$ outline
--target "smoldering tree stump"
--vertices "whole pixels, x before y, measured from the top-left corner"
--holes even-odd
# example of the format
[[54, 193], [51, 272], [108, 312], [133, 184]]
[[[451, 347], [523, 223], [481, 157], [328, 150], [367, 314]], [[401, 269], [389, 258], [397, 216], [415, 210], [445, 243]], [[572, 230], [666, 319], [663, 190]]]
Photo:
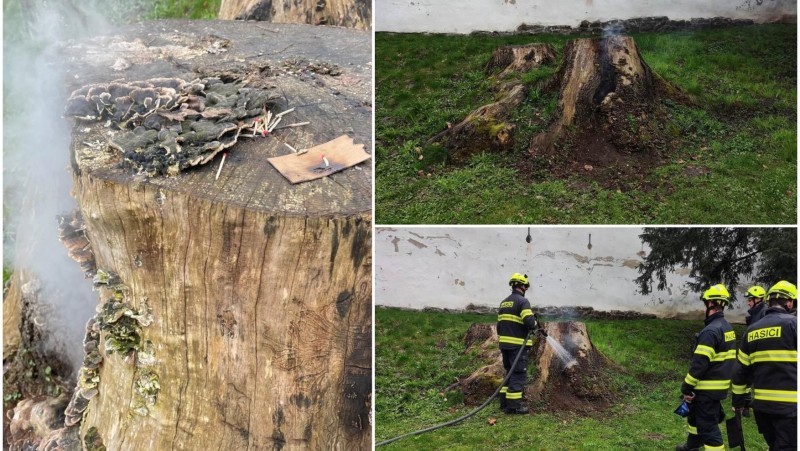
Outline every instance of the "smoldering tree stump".
[[[545, 323], [544, 329], [554, 340], [561, 344], [575, 361], [569, 364], [559, 359], [545, 338], [540, 336], [528, 352], [529, 364], [535, 367], [534, 379], [526, 384], [524, 397], [535, 410], [553, 412], [564, 411], [580, 413], [589, 413], [609, 407], [611, 399], [606, 371], [611, 364], [591, 343], [584, 322]], [[463, 394], [466, 405], [479, 405], [493, 393], [503, 380], [504, 372], [494, 324], [473, 324], [465, 336], [466, 352], [476, 351], [479, 360], [486, 364], [447, 389], [459, 389]]]
[[588, 38], [571, 41], [565, 46], [563, 60], [559, 69], [548, 85], [559, 89], [557, 118], [546, 131], [534, 137], [529, 150], [533, 155], [552, 153], [555, 145], [562, 144], [569, 130], [577, 130], [577, 134], [589, 134], [603, 137], [617, 149], [634, 152], [664, 147], [662, 124], [664, 114], [659, 102], [661, 98], [670, 97], [686, 100], [686, 96], [652, 71], [643, 59], [633, 39], [628, 36], [613, 36], [604, 38]]
[[367, 0], [308, 0], [288, 2], [274, 2], [270, 0], [222, 0], [218, 17], [227, 20], [254, 20], [278, 23], [299, 23], [317, 25], [333, 25], [366, 30], [371, 28], [371, 2]]
[[538, 340], [533, 349], [537, 371], [534, 381], [526, 390], [526, 394], [533, 403], [543, 405], [546, 409], [554, 411], [572, 411], [582, 413], [588, 413], [604, 409], [609, 406], [612, 398], [607, 370], [612, 363], [596, 349], [589, 336], [584, 323], [574, 321], [555, 323], [545, 323], [545, 330], [552, 339], [561, 344], [568, 353], [574, 358], [574, 362], [565, 362], [558, 357], [553, 347], [547, 344], [546, 340]]
[[[214, 180], [219, 160], [172, 177], [143, 177], [118, 164], [112, 152], [86, 145], [104, 137], [103, 126], [81, 124], [73, 130], [73, 188], [98, 270], [116, 273], [121, 284], [116, 291], [101, 290], [103, 302], [118, 295], [127, 310], [153, 319], [141, 323], [139, 344], [146, 353], [110, 354], [102, 345], [109, 332], [101, 332], [102, 364], [98, 370], [99, 382], [79, 425], [81, 439], [116, 449], [208, 449], [371, 449], [371, 170], [351, 168], [313, 182], [291, 185], [267, 163], [267, 158], [291, 152], [277, 139], [243, 140], [230, 150], [219, 180]], [[347, 133], [371, 150], [370, 71], [370, 34], [351, 30], [273, 24], [271, 33], [241, 22], [167, 22], [144, 24], [124, 30], [124, 37], [106, 37], [74, 44], [65, 51], [76, 60], [69, 72], [79, 74], [82, 85], [116, 79], [143, 80], [157, 76], [190, 79], [206, 76], [241, 79], [255, 87], [278, 90], [300, 120], [311, 121], [310, 127], [277, 136], [306, 148]], [[133, 63], [126, 69], [112, 74], [108, 64], [122, 57]], [[313, 67], [342, 67], [339, 76], [314, 72]], [[148, 396], [146, 409], [133, 408], [137, 393]], [[223, 48], [205, 43], [225, 40]], [[170, 60], [163, 59], [163, 52], [172, 51]]]
[[517, 46], [507, 46], [496, 49], [486, 67], [487, 74], [499, 71], [494, 89], [496, 93], [494, 101], [475, 110], [459, 123], [443, 131], [428, 140], [428, 144], [438, 144], [448, 149], [448, 155], [451, 161], [457, 164], [466, 162], [471, 156], [484, 151], [504, 151], [513, 148], [515, 125], [509, 120], [527, 96], [527, 89], [520, 80], [503, 80], [512, 72], [526, 72], [555, 60], [555, 51], [552, 46], [545, 44], [531, 44]]

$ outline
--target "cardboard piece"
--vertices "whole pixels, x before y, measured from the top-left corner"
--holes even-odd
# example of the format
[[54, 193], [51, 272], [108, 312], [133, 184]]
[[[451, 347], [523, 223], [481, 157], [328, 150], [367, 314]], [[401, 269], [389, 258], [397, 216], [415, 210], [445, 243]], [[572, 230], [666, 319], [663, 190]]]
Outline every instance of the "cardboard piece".
[[[364, 144], [355, 144], [352, 138], [345, 134], [331, 141], [311, 148], [305, 154], [290, 154], [267, 159], [279, 172], [293, 184], [318, 179], [365, 161], [371, 157], [364, 149]], [[324, 165], [323, 155], [328, 160], [329, 166]]]

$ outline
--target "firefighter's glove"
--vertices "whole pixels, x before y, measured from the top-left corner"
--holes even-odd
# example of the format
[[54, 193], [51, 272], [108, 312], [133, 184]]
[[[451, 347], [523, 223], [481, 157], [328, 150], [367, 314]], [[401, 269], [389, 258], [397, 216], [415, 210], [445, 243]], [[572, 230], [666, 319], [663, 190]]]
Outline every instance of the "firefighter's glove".
[[747, 407], [747, 402], [749, 397], [748, 394], [732, 394], [732, 407], [735, 409], [743, 409]]
[[537, 332], [541, 334], [544, 337], [548, 337], [548, 335], [546, 331], [542, 328], [540, 327]]
[[681, 386], [681, 391], [682, 395], [685, 395], [690, 396], [694, 394], [693, 391], [694, 387], [689, 385], [685, 382], [683, 382]]

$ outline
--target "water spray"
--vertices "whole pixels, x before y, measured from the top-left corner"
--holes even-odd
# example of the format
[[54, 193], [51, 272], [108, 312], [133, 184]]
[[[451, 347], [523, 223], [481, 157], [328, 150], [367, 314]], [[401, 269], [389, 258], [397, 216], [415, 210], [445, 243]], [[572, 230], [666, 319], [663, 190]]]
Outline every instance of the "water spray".
[[554, 351], [556, 355], [561, 361], [565, 369], [567, 369], [578, 364], [577, 360], [559, 343], [555, 339], [548, 335], [546, 338], [547, 345], [548, 343]]

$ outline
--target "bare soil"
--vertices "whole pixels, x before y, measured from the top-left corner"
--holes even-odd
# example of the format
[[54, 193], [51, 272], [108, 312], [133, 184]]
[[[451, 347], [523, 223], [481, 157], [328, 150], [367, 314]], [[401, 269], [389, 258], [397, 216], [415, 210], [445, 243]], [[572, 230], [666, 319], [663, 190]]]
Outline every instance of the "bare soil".
[[515, 166], [521, 178], [531, 182], [539, 182], [549, 179], [568, 179], [578, 176], [583, 179], [595, 182], [604, 188], [626, 192], [632, 190], [648, 191], [654, 187], [648, 180], [649, 173], [666, 162], [661, 151], [633, 152], [619, 149], [602, 134], [597, 132], [593, 127], [581, 131], [575, 136], [573, 141], [554, 146], [552, 150], [535, 158], [517, 159]]

